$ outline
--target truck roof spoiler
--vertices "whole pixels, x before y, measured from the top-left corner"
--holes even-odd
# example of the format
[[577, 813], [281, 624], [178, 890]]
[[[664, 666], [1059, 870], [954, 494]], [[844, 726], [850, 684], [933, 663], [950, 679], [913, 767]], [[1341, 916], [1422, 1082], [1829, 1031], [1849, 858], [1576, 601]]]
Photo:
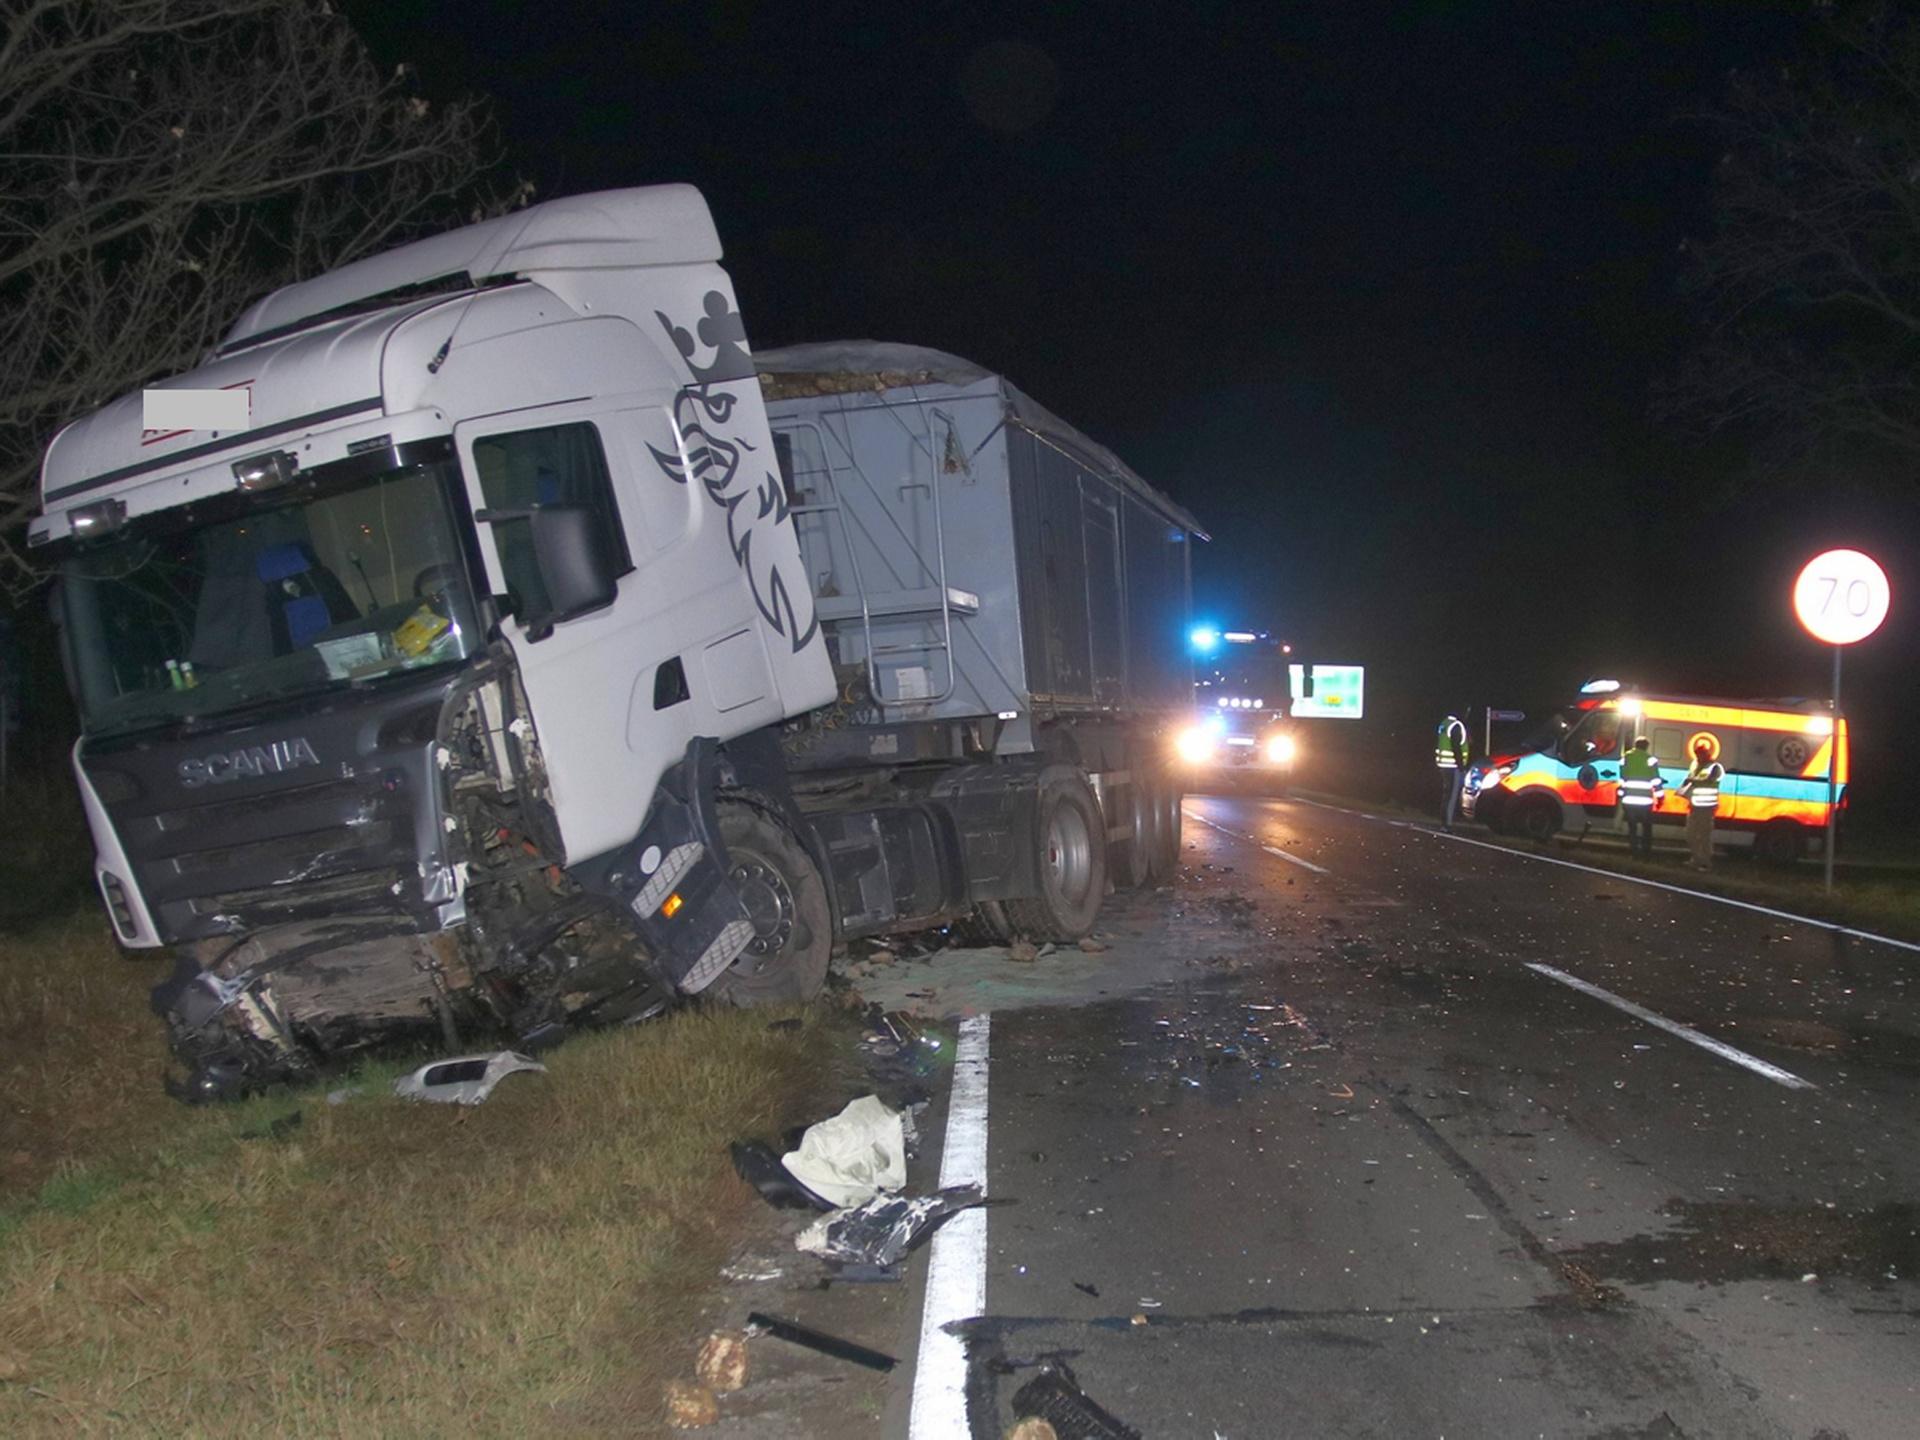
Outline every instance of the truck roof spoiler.
[[705, 200], [693, 185], [674, 184], [607, 191], [556, 199], [377, 254], [272, 292], [245, 312], [214, 352], [223, 355], [389, 297], [397, 304], [430, 288], [469, 289], [493, 280], [561, 270], [618, 269], [718, 261], [723, 252]]

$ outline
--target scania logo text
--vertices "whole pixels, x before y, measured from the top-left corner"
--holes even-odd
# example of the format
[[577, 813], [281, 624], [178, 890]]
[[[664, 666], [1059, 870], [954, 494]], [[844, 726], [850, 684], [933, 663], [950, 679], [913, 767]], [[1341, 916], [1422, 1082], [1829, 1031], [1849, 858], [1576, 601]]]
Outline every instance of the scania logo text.
[[223, 784], [242, 779], [281, 773], [308, 765], [318, 765], [320, 761], [310, 742], [303, 736], [182, 761], [177, 768], [182, 785], [192, 789], [207, 784]]

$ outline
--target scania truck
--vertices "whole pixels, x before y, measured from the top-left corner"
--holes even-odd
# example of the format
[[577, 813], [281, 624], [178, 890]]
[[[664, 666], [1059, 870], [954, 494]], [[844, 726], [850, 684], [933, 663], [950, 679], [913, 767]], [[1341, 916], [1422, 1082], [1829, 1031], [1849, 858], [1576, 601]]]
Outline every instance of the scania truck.
[[1194, 520], [1102, 448], [986, 370], [938, 352], [857, 343], [754, 357], [705, 201], [691, 186], [659, 186], [564, 198], [404, 246], [267, 295], [193, 370], [157, 385], [161, 401], [245, 392], [244, 418], [224, 429], [147, 426], [141, 392], [70, 424], [50, 443], [30, 546], [57, 574], [55, 608], [84, 729], [72, 757], [97, 852], [97, 884], [121, 945], [171, 951], [173, 974], [154, 991], [195, 1099], [312, 1074], [345, 1052], [425, 1028], [450, 1046], [487, 1032], [535, 1047], [581, 1025], [631, 1022], [688, 993], [745, 1003], [801, 1000], [819, 991], [837, 942], [966, 918], [1002, 935], [1064, 940], [1086, 934], [1110, 885], [1168, 877], [1179, 853], [1180, 781], [1172, 737], [1192, 691], [1183, 645]]

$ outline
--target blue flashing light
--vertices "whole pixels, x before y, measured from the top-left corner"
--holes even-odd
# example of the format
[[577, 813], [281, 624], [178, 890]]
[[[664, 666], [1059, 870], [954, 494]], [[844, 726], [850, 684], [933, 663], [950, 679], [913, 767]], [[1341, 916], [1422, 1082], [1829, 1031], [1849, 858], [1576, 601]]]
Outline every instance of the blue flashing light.
[[1191, 648], [1198, 653], [1210, 653], [1219, 646], [1221, 638], [1220, 632], [1215, 627], [1203, 625], [1192, 629], [1189, 637]]
[[1207, 716], [1203, 724], [1208, 731], [1216, 735], [1224, 734], [1226, 730], [1226, 718], [1217, 711]]

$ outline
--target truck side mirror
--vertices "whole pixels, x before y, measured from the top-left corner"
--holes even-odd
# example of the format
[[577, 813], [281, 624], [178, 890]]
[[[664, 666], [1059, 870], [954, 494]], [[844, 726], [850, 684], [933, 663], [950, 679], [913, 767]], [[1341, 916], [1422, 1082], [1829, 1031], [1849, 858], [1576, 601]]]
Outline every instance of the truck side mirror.
[[616, 597], [617, 575], [598, 533], [599, 518], [590, 507], [567, 504], [545, 504], [521, 508], [480, 510], [474, 518], [484, 524], [526, 523], [529, 527], [533, 556], [545, 594], [545, 605], [533, 605], [517, 616], [531, 640], [545, 639], [555, 624], [610, 605]]

